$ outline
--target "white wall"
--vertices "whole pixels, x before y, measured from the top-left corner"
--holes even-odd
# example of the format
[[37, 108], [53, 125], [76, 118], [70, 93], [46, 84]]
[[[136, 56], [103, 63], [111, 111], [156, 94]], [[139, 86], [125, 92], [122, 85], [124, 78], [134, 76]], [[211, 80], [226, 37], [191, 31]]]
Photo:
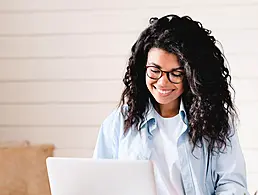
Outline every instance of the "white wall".
[[42, 0], [0, 0], [0, 141], [28, 140], [34, 143], [53, 143], [57, 146], [56, 156], [66, 156], [87, 157], [91, 156], [100, 124], [116, 105], [119, 99], [122, 86], [121, 80], [130, 48], [140, 32], [148, 23], [148, 19], [152, 16], [160, 16], [171, 13], [183, 15], [190, 15], [193, 19], [201, 21], [205, 27], [212, 30], [214, 35], [223, 45], [224, 50], [231, 67], [241, 122], [239, 131], [241, 143], [247, 163], [249, 188], [252, 193], [258, 186], [258, 166], [258, 145], [257, 138], [258, 134], [256, 122], [258, 106], [258, 64], [257, 60], [258, 30], [258, 0], [220, 0], [212, 1], [198, 0], [194, 1], [188, 0], [179, 1], [167, 0], [155, 1], [157, 0], [139, 1], [97, 0], [93, 1], [85, 0]]

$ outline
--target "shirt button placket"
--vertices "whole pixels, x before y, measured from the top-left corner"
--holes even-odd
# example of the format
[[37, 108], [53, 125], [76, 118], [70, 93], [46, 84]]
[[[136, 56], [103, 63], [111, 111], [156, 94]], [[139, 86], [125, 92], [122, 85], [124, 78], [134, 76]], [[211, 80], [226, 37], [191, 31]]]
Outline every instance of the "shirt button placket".
[[195, 193], [192, 182], [190, 166], [188, 164], [187, 152], [185, 148], [185, 144], [181, 144], [178, 148], [179, 156], [181, 167], [181, 172], [183, 184], [185, 191], [186, 195], [195, 195]]

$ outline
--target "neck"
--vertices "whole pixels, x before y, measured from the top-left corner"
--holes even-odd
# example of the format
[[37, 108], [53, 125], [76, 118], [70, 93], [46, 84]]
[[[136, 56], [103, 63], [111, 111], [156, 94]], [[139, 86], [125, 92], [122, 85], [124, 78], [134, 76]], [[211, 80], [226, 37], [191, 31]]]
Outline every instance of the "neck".
[[180, 102], [180, 98], [179, 98], [174, 101], [168, 104], [158, 104], [156, 108], [158, 109], [156, 109], [162, 117], [167, 118], [176, 116], [179, 112]]

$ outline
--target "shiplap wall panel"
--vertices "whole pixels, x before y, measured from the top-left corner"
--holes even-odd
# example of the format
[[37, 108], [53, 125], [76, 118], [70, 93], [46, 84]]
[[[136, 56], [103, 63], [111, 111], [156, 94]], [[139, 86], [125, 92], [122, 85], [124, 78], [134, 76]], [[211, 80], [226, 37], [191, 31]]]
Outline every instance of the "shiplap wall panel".
[[[17, 140], [29, 140], [33, 143], [55, 143], [57, 148], [94, 148], [95, 143], [96, 139], [96, 135], [99, 129], [99, 125], [79, 125], [72, 127], [70, 125], [56, 126], [58, 125], [40, 126], [33, 126], [27, 125], [15, 126], [9, 125], [1, 126], [0, 129], [1, 133], [0, 142], [4, 142], [6, 140], [14, 141]], [[258, 144], [256, 141], [256, 137], [254, 136], [256, 129], [252, 127], [247, 128], [243, 128], [238, 130], [239, 138], [242, 144], [241, 144], [245, 151], [251, 150], [248, 152], [249, 156], [254, 151], [258, 149]], [[256, 163], [258, 161], [253, 159], [252, 163]], [[249, 167], [253, 170], [257, 167]], [[254, 155], [253, 155], [256, 160], [258, 156]]]
[[[59, 104], [55, 102], [51, 104], [47, 102], [45, 103], [34, 103], [20, 104], [0, 105], [1, 112], [0, 113], [0, 125], [11, 126], [19, 125], [22, 126], [30, 126], [61, 125], [77, 126], [84, 125], [100, 125], [102, 121], [110, 112], [116, 108], [117, 103], [88, 103], [90, 104], [82, 103]], [[251, 103], [239, 103], [238, 109], [240, 110], [241, 127], [241, 131], [245, 131], [250, 128], [252, 129], [255, 128], [253, 124], [250, 124], [250, 121], [255, 121], [257, 117], [253, 113], [249, 113], [251, 109], [258, 110], [258, 102], [250, 104]], [[253, 143], [254, 147], [258, 143]]]
[[9, 57], [9, 58], [20, 57], [80, 57], [91, 56], [108, 55], [106, 56], [115, 55], [122, 55], [129, 54], [129, 49], [132, 45], [133, 41], [137, 38], [136, 34], [128, 33], [124, 34], [106, 34], [100, 35], [96, 34], [84, 35], [61, 35], [33, 37], [34, 36], [22, 37], [0, 37], [0, 45], [3, 45], [0, 49], [0, 58]]
[[[124, 86], [121, 80], [113, 79], [115, 80], [71, 80], [47, 81], [43, 80], [25, 81], [27, 80], [19, 81], [0, 82], [0, 89], [1, 93], [0, 99], [0, 103], [52, 103], [56, 102], [63, 103], [76, 103], [112, 102], [118, 102], [121, 95], [122, 89], [124, 89]], [[253, 101], [257, 100], [257, 91], [252, 89], [256, 86], [258, 86], [258, 79], [245, 79], [233, 78], [232, 83], [235, 91], [236, 101], [237, 102]], [[246, 95], [246, 91], [250, 92]], [[106, 94], [110, 94], [107, 97]]]
[[[239, 127], [237, 132], [238, 132], [239, 139], [242, 147], [243, 148], [246, 150], [250, 149], [253, 150], [251, 151], [258, 150], [258, 144], [256, 140], [256, 136], [254, 136], [257, 132], [255, 131], [257, 131], [256, 127], [248, 125], [243, 126]], [[257, 163], [257, 161], [252, 162], [255, 163]], [[256, 169], [255, 167], [252, 169]], [[255, 152], [254, 154], [256, 154]]]
[[[124, 87], [121, 81], [65, 81], [55, 82], [18, 82], [0, 83], [0, 90], [2, 94], [0, 97], [0, 102], [11, 103], [34, 103], [61, 102], [66, 103], [72, 102], [76, 103], [81, 102], [81, 103], [86, 102], [90, 103], [99, 102], [116, 102], [118, 101]], [[105, 94], [109, 94], [108, 96]]]
[[186, 6], [181, 8], [181, 9], [187, 6], [191, 6], [196, 8], [204, 6], [211, 6], [209, 7], [218, 6], [224, 7], [237, 6], [248, 5], [252, 6], [254, 4], [256, 5], [258, 2], [257, 0], [249, 0], [245, 1], [239, 0], [229, 0], [225, 1], [221, 0], [215, 1], [209, 1], [199, 0], [193, 1], [189, 0], [175, 1], [172, 2], [168, 0], [158, 1], [149, 1], [145, 0], [141, 1], [134, 0], [130, 1], [122, 0], [123, 1], [116, 0], [108, 1], [108, 2], [101, 0], [94, 1], [86, 0], [77, 0], [73, 1], [65, 0], [58, 0], [46, 1], [36, 0], [32, 1], [28, 0], [10, 0], [6, 2], [3, 0], [0, 3], [0, 10], [5, 11], [37, 11], [46, 10], [51, 11], [51, 10], [55, 11], [66, 10], [80, 10], [84, 9], [89, 11], [101, 9], [110, 9], [114, 10], [138, 8], [161, 7], [169, 7], [167, 6], [173, 7]]
[[[233, 78], [232, 81], [232, 85], [235, 91], [235, 97], [237, 105], [238, 105], [238, 103], [249, 101], [256, 101], [257, 99], [257, 90], [255, 90], [255, 87], [258, 86], [258, 79], [256, 78], [243, 78], [239, 79], [239, 77], [237, 78]], [[246, 70], [249, 71], [250, 71], [250, 69]], [[244, 74], [244, 70], [242, 73]], [[244, 75], [248, 75], [248, 73]], [[248, 94], [247, 96], [247, 92], [248, 90]]]
[[76, 80], [80, 81], [89, 80], [107, 80], [122, 79], [126, 67], [127, 61], [126, 56], [108, 57], [109, 56], [100, 57], [88, 58], [90, 57], [82, 58], [41, 58], [25, 59], [21, 58], [15, 59], [0, 59], [0, 81], [41, 81], [49, 81]]
[[[103, 56], [97, 57], [71, 58], [67, 57], [61, 58], [32, 58], [4, 59], [0, 59], [0, 81], [48, 81], [71, 80], [121, 80], [125, 71], [127, 60], [126, 56], [115, 56], [111, 57]], [[237, 78], [246, 79], [253, 79], [254, 82], [258, 76], [258, 71], [250, 71], [255, 69], [258, 65], [257, 58], [255, 54], [243, 54], [239, 55], [227, 55], [226, 58], [230, 66], [231, 71], [233, 76]]]
[[247, 79], [257, 79], [258, 77], [258, 71], [256, 71], [257, 67], [258, 67], [258, 63], [256, 55], [249, 53], [247, 53], [245, 54], [227, 55], [226, 58], [228, 63], [230, 67], [230, 72], [231, 70], [232, 75], [238, 78]]
[[55, 147], [58, 149], [65, 149], [69, 148], [74, 149], [79, 149], [84, 148], [93, 149], [95, 144], [99, 128], [98, 126], [85, 126], [78, 127], [71, 127], [67, 126], [57, 127], [53, 126], [47, 127], [0, 127], [1, 134], [0, 138], [0, 142], [7, 140], [13, 141], [22, 139], [23, 140], [30, 140], [31, 143], [34, 144], [55, 143]]
[[[72, 10], [65, 12], [19, 12], [15, 13], [3, 12], [0, 11], [0, 20], [3, 24], [0, 30], [0, 35], [11, 36], [27, 35], [36, 36], [50, 34], [55, 34], [59, 35], [66, 34], [89, 34], [99, 32], [99, 33], [130, 32], [138, 32], [142, 30], [143, 26], [147, 25], [149, 16], [161, 16], [165, 13], [176, 13], [182, 15], [190, 15], [197, 20], [201, 20], [204, 25], [208, 28], [217, 29], [239, 29], [240, 24], [242, 29], [251, 29], [258, 28], [256, 18], [258, 18], [257, 5], [253, 6], [243, 6], [221, 7], [215, 7], [207, 9], [200, 7], [198, 9], [194, 9], [191, 7], [187, 7], [183, 10], [179, 7], [152, 8], [143, 10], [139, 9], [117, 10], [104, 10], [87, 12]], [[139, 14], [140, 16], [145, 19], [137, 22]], [[245, 9], [245, 15], [238, 14]], [[209, 17], [204, 17], [202, 16], [209, 14]], [[95, 22], [91, 22], [93, 18]], [[110, 26], [111, 23], [115, 25]], [[3, 21], [9, 21], [8, 23]]]
[[173, 13], [181, 15], [189, 15], [196, 20], [200, 20], [205, 27], [212, 30], [213, 34], [221, 43], [229, 63], [233, 77], [232, 81], [236, 91], [236, 101], [240, 117], [239, 136], [247, 164], [248, 181], [250, 192], [254, 192], [258, 187], [257, 179], [258, 175], [258, 144], [257, 140], [258, 134], [256, 125], [258, 104], [258, 90], [257, 92], [258, 76], [257, 48], [258, 42], [258, 0], [223, 0], [211, 1], [199, 0], [193, 1], [189, 0], [175, 1], [168, 0], [156, 1], [152, 0], [148, 1], [124, 1], [114, 0], [108, 1], [98, 0], [94, 1], [84, 0], [48, 0], [44, 1], [36, 0], [0, 0], [0, 93], [0, 142], [26, 139], [34, 143], [46, 143], [53, 142], [56, 146], [55, 155], [71, 157], [91, 157], [99, 127], [103, 120], [117, 105], [123, 85], [121, 79], [124, 73], [131, 47], [142, 29], [148, 25], [148, 19], [153, 16], [159, 17], [165, 14]]
[[[74, 57], [106, 55], [129, 55], [129, 49], [134, 41], [139, 36], [135, 33], [113, 34], [106, 34], [100, 35], [96, 34], [84, 35], [59, 35], [36, 37], [31, 36], [27, 37], [0, 37], [0, 58], [31, 57]], [[257, 54], [256, 45], [258, 45], [258, 37], [257, 39], [258, 29], [253, 30], [233, 31], [227, 34], [219, 34], [218, 39], [222, 42], [226, 54], [231, 53], [250, 53]], [[246, 38], [248, 37], [252, 38], [252, 40]]]
[[100, 125], [105, 118], [111, 112], [117, 107], [117, 103], [83, 104], [74, 104], [42, 103], [43, 104], [37, 103], [36, 104], [30, 103], [32, 104], [0, 105], [0, 126], [49, 126], [53, 125], [58, 126], [71, 126], [71, 132], [72, 130], [72, 126], [93, 125]]
[[253, 173], [258, 175], [258, 172], [256, 168], [258, 159], [258, 155], [257, 148], [255, 149], [247, 149], [243, 150], [244, 155], [246, 160], [247, 169], [247, 173], [253, 174]]

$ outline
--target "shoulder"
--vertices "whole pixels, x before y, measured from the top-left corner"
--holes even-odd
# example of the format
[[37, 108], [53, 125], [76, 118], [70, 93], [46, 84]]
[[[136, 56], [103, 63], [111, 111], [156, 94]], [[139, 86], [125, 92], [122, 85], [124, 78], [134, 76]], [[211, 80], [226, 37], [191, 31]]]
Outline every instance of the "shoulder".
[[115, 109], [106, 117], [101, 126], [99, 131], [95, 148], [93, 155], [94, 158], [116, 158], [117, 156], [117, 152], [119, 145], [119, 138], [122, 133], [124, 130], [123, 125], [124, 127], [124, 118], [122, 112], [121, 107], [119, 107]]
[[126, 114], [128, 106], [126, 105], [122, 105], [124, 106], [120, 106], [112, 111], [105, 119], [102, 124], [103, 125], [107, 125], [119, 123], [124, 123], [125, 117], [124, 117]]
[[111, 136], [121, 135], [121, 134], [124, 130], [124, 124], [126, 113], [128, 109], [128, 106], [126, 105], [122, 105], [113, 110], [104, 120], [101, 126], [101, 130], [102, 130], [104, 134]]

